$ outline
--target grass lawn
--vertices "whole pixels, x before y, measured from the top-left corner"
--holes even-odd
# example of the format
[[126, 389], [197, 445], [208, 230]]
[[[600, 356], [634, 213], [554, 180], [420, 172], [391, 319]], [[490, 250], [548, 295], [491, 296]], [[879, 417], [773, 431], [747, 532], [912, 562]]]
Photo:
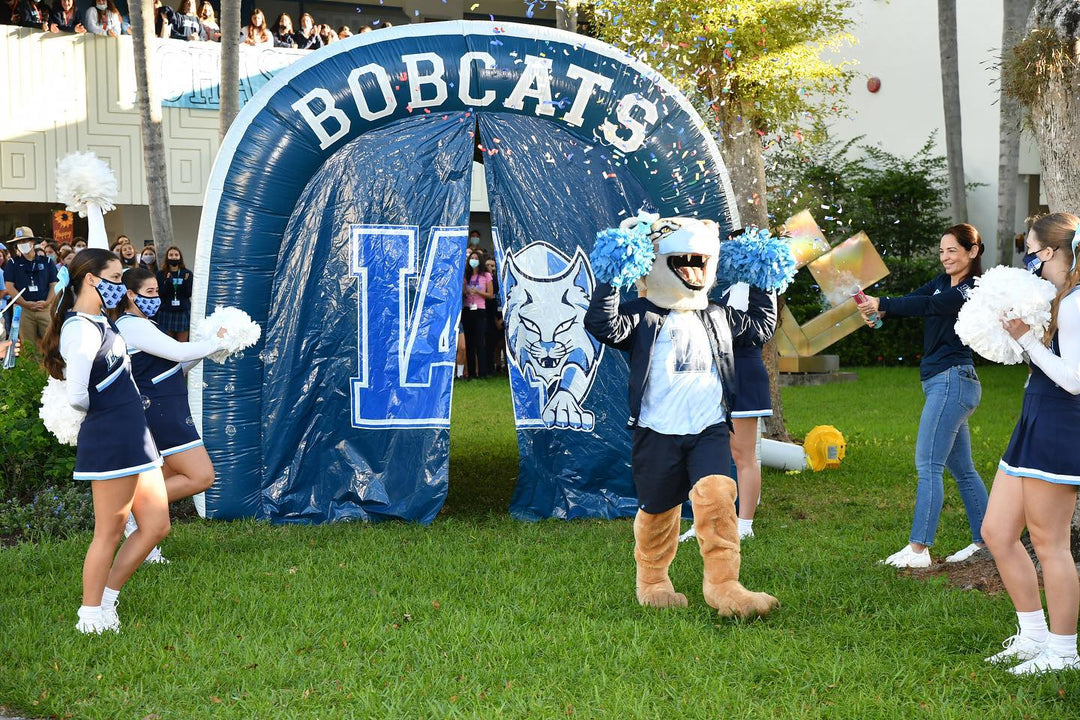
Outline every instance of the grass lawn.
[[[192, 521], [177, 524], [164, 549], [174, 564], [140, 570], [121, 597], [122, 634], [83, 638], [73, 630], [86, 538], [0, 550], [0, 703], [32, 715], [96, 718], [588, 717], [755, 718], [1074, 718], [1080, 716], [1080, 673], [1019, 680], [982, 662], [1014, 628], [1009, 598], [948, 588], [942, 578], [923, 583], [875, 564], [906, 542], [914, 496], [913, 448], [922, 395], [914, 369], [868, 369], [856, 384], [785, 389], [789, 428], [800, 437], [816, 424], [835, 424], [848, 438], [847, 458], [839, 471], [790, 475], [767, 471], [755, 538], [744, 546], [742, 577], [747, 586], [776, 594], [783, 605], [767, 622], [722, 622], [700, 599], [701, 561], [695, 545], [683, 545], [672, 569], [673, 581], [691, 600], [686, 610], [658, 611], [638, 608], [633, 595], [632, 531], [629, 521], [515, 522], [505, 514], [516, 472], [516, 449], [506, 381], [460, 384], [456, 393], [450, 494], [445, 511], [430, 528], [396, 523], [308, 527]], [[983, 368], [984, 398], [971, 424], [976, 465], [988, 482], [1019, 410], [1023, 368]], [[959, 549], [970, 541], [959, 495], [949, 480], [935, 557]]]

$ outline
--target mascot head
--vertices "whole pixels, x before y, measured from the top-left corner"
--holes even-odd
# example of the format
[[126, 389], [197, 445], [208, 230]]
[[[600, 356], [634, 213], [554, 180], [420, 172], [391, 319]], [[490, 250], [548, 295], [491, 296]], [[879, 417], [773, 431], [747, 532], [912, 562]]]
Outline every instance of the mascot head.
[[720, 245], [718, 225], [713, 221], [682, 217], [656, 219], [651, 225], [649, 233], [656, 255], [651, 269], [647, 275], [637, 281], [638, 292], [657, 306], [674, 310], [698, 310], [707, 308], [709, 291], [715, 283]]

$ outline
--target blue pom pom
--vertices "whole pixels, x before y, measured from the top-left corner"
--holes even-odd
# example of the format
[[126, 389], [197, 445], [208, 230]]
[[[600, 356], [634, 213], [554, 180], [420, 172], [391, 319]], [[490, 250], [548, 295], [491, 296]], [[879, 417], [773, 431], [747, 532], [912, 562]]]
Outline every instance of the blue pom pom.
[[717, 274], [720, 284], [733, 284], [742, 281], [762, 290], [784, 292], [796, 274], [796, 261], [787, 242], [772, 235], [767, 229], [751, 227], [741, 237], [721, 243]]
[[617, 288], [630, 287], [640, 278], [648, 274], [655, 259], [655, 253], [652, 242], [647, 236], [648, 226], [640, 223], [635, 229], [609, 228], [597, 233], [595, 243], [590, 255], [590, 262], [595, 276], [599, 281]]

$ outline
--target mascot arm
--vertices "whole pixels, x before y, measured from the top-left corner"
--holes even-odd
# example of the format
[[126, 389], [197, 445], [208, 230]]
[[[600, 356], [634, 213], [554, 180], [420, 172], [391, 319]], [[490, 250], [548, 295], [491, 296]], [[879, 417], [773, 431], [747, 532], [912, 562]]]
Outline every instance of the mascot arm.
[[621, 314], [619, 310], [620, 298], [618, 289], [606, 283], [599, 283], [592, 296], [584, 321], [587, 331], [599, 341], [620, 350], [629, 351], [632, 345], [632, 337], [638, 321], [635, 316]]
[[731, 329], [733, 337], [756, 346], [763, 345], [773, 337], [777, 323], [777, 317], [776, 294], [751, 287], [748, 296], [748, 308], [745, 312], [726, 306], [724, 307]]

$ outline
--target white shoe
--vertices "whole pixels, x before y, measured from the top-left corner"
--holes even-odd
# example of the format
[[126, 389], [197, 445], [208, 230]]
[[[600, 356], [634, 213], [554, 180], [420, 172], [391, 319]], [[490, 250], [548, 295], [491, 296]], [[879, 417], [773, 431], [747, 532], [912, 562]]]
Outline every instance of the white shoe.
[[96, 612], [85, 613], [81, 608], [78, 614], [78, 621], [75, 627], [78, 632], [85, 634], [100, 634], [106, 629], [100, 607], [95, 609]]
[[102, 629], [118, 633], [120, 629], [120, 621], [115, 607], [105, 607], [103, 606], [101, 610], [102, 620]]
[[983, 548], [973, 543], [955, 553], [946, 557], [945, 562], [948, 563], [962, 562], [970, 558]]
[[926, 568], [930, 566], [932, 561], [929, 551], [925, 549], [921, 552], [915, 552], [910, 545], [906, 545], [903, 549], [891, 555], [880, 563], [899, 568]]
[[1070, 656], [1051, 655], [1048, 651], [1044, 650], [1040, 655], [1009, 669], [1009, 672], [1015, 675], [1029, 675], [1066, 670], [1080, 669], [1080, 656], [1074, 654]]
[[681, 535], [679, 537], [678, 542], [682, 543], [697, 537], [696, 535], [696, 531], [693, 525], [691, 525], [690, 529]]
[[130, 537], [138, 528], [136, 521], [133, 514], [129, 513], [128, 517], [125, 524], [124, 535], [125, 538]]
[[1003, 651], [986, 658], [985, 661], [991, 663], [1001, 663], [1011, 661], [1028, 661], [1039, 657], [1044, 651], [1046, 646], [1045, 642], [1038, 642], [1018, 633], [1008, 638], [1002, 642]]
[[168, 564], [171, 562], [161, 554], [159, 547], [155, 546], [148, 555], [143, 564]]

